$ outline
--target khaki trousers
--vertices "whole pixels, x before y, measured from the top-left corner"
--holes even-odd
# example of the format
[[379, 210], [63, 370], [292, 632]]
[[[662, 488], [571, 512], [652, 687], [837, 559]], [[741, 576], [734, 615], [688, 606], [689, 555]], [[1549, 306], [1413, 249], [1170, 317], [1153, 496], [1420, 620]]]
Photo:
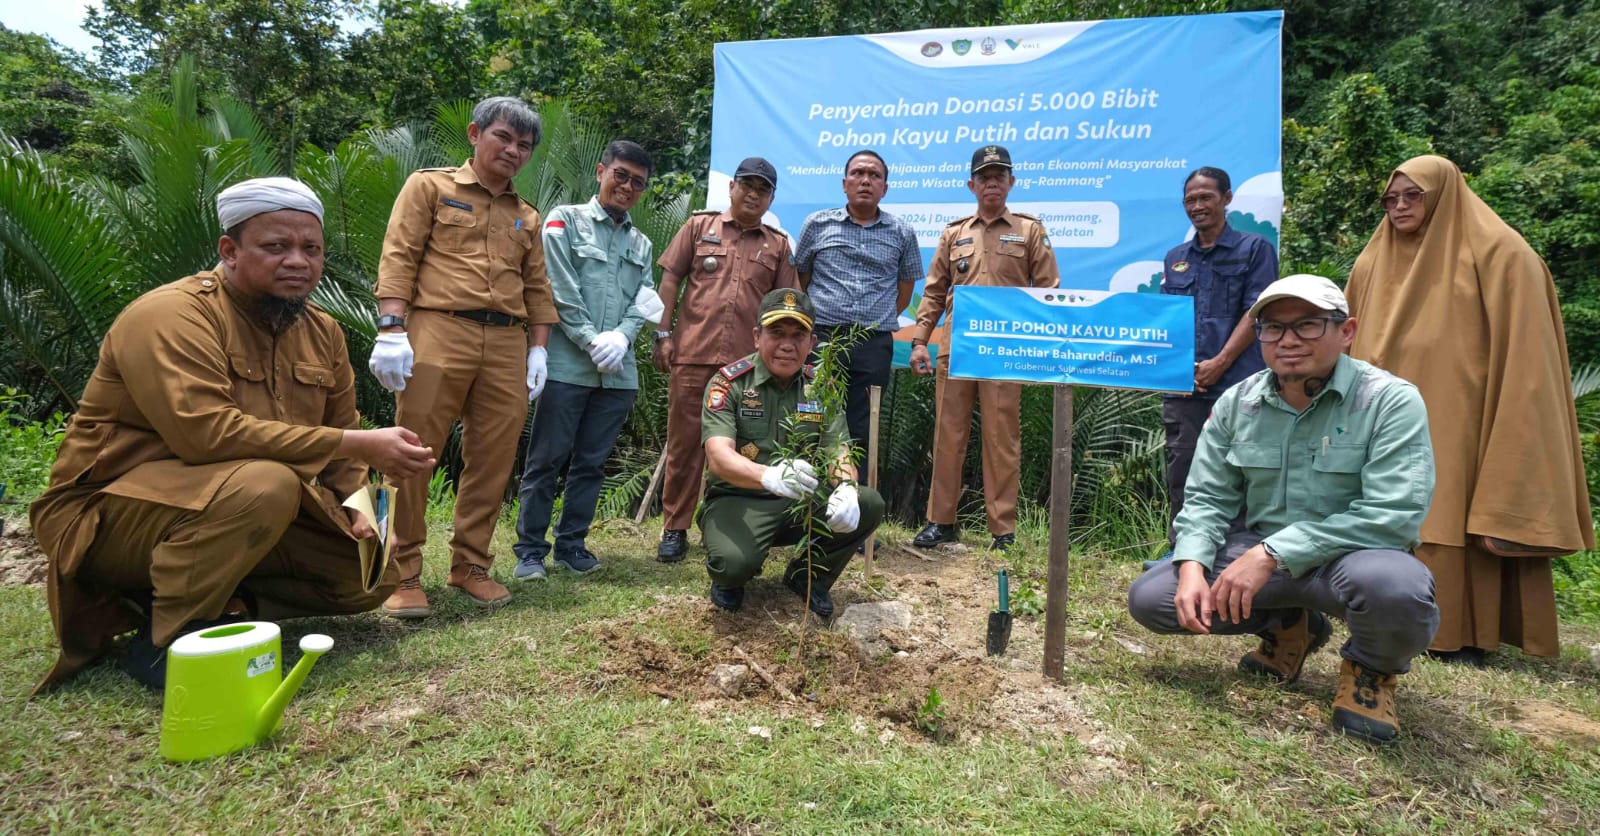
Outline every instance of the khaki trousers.
[[[414, 309], [407, 318], [408, 335], [415, 357], [412, 377], [397, 397], [396, 423], [417, 433], [424, 445], [441, 454], [453, 422], [459, 417], [462, 427], [461, 440], [462, 470], [458, 480], [451, 545], [451, 581], [464, 580], [467, 566], [491, 567], [489, 547], [512, 472], [518, 444], [527, 413], [527, 335], [523, 328], [484, 325], [437, 311]], [[402, 578], [418, 577], [422, 568], [422, 548], [427, 539], [426, 510], [430, 472], [397, 482], [394, 558]]]
[[130, 591], [153, 590], [152, 640], [158, 647], [170, 644], [189, 621], [218, 619], [231, 596], [242, 594], [254, 600], [256, 618], [273, 621], [295, 617], [363, 612], [379, 605], [398, 585], [399, 575], [391, 564], [379, 586], [368, 594], [361, 589], [358, 549], [350, 536], [302, 508], [303, 487], [298, 476], [282, 463], [259, 460], [245, 462], [224, 482], [208, 505], [196, 511], [108, 494], [100, 500], [98, 531], [76, 575], [80, 581]]
[[948, 356], [941, 352], [936, 370], [936, 430], [934, 442], [932, 477], [927, 513], [929, 522], [950, 526], [956, 522], [962, 484], [962, 474], [975, 400], [981, 405], [983, 483], [989, 531], [994, 537], [1014, 533], [1020, 471], [1020, 410], [1021, 384], [1014, 383], [952, 379], [948, 375]]
[[686, 530], [692, 525], [695, 509], [699, 502], [705, 464], [704, 450], [701, 441], [701, 419], [706, 387], [720, 367], [707, 365], [673, 365], [669, 383], [669, 409], [667, 423], [666, 461], [662, 487], [663, 529]]

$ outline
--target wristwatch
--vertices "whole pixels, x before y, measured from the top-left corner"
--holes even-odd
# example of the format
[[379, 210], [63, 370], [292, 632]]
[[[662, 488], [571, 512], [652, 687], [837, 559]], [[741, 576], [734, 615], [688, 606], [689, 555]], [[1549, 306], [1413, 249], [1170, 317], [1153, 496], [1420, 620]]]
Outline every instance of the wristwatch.
[[913, 338], [911, 342], [913, 347], [920, 346], [927, 346], [927, 340], [919, 338]]
[[663, 330], [657, 330], [655, 333], [655, 340], [659, 342], [659, 341], [667, 339], [672, 336], [672, 332]]
[[405, 324], [405, 317], [401, 315], [390, 315], [379, 316], [376, 322], [376, 326], [379, 330], [397, 327], [404, 328]]

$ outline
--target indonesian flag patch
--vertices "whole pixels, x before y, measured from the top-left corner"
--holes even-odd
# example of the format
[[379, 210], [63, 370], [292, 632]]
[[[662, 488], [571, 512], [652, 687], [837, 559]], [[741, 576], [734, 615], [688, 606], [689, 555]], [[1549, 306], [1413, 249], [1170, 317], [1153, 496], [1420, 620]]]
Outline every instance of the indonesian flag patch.
[[551, 219], [544, 225], [543, 230], [545, 234], [563, 234], [566, 226], [565, 221], [558, 219]]

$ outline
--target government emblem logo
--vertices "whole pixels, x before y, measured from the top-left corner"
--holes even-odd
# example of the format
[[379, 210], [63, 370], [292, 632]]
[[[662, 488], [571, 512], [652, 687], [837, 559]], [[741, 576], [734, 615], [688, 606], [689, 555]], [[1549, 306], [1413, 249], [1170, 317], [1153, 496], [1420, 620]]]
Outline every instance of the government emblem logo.
[[1190, 264], [1186, 261], [1181, 261], [1174, 264], [1172, 268], [1174, 272], [1181, 273], [1185, 272], [1190, 268]]
[[943, 50], [942, 45], [937, 42], [931, 41], [924, 44], [921, 49], [921, 53], [924, 57], [931, 58], [935, 57], [941, 54]]
[[996, 41], [991, 37], [987, 37], [980, 43], [980, 52], [985, 56], [990, 56], [995, 54], [997, 47]]
[[785, 294], [783, 301], [784, 305], [791, 307], [796, 305], [797, 300], [795, 295], [792, 291]]
[[960, 39], [951, 42], [951, 49], [959, 56], [964, 56], [970, 51], [972, 44], [971, 40], [965, 39]]

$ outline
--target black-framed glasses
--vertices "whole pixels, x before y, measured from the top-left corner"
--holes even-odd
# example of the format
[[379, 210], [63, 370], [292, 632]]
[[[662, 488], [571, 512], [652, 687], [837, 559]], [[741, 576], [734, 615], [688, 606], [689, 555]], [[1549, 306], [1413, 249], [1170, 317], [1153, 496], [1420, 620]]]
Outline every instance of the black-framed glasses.
[[648, 187], [648, 179], [632, 174], [619, 166], [611, 169], [611, 176], [614, 183], [619, 186], [629, 186], [636, 191], [641, 191]]
[[1413, 188], [1397, 193], [1388, 193], [1383, 195], [1380, 202], [1386, 211], [1392, 210], [1403, 204], [1410, 205], [1418, 205], [1425, 196], [1426, 192], [1421, 189]]
[[1302, 319], [1293, 323], [1265, 322], [1259, 321], [1255, 323], [1254, 329], [1258, 339], [1263, 343], [1274, 343], [1280, 341], [1291, 328], [1299, 339], [1309, 341], [1320, 339], [1326, 334], [1330, 323], [1340, 322], [1344, 321], [1344, 317], [1330, 315]]

